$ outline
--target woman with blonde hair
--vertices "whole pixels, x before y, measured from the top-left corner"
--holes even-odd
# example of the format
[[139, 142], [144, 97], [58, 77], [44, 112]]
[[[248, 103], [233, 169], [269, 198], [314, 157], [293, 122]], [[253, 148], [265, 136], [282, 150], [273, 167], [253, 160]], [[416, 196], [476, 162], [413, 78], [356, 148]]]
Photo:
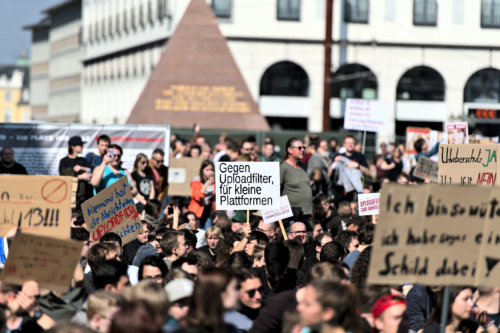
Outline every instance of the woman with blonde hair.
[[148, 159], [146, 155], [142, 153], [138, 153], [136, 157], [134, 164], [133, 170], [131, 174], [132, 179], [138, 192], [135, 197], [141, 204], [145, 206], [148, 199], [154, 199], [155, 195], [152, 172], [148, 165]]

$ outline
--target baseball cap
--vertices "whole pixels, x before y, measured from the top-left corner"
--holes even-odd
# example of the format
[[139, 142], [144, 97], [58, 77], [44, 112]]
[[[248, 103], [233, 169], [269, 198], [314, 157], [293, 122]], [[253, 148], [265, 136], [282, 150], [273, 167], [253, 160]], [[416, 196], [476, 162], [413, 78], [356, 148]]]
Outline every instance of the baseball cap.
[[178, 278], [180, 279], [175, 279], [169, 282], [164, 288], [167, 294], [168, 298], [170, 302], [175, 302], [181, 299], [189, 297], [192, 295], [194, 287], [194, 282], [188, 279], [182, 278]]
[[79, 136], [74, 136], [69, 139], [68, 144], [69, 146], [73, 146], [82, 145], [86, 143], [87, 142], [82, 141], [82, 138]]

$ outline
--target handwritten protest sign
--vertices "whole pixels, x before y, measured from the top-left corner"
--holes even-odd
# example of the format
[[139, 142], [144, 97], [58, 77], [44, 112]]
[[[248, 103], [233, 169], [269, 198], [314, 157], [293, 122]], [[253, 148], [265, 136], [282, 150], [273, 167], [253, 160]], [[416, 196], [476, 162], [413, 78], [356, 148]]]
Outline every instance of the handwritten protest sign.
[[468, 133], [468, 123], [466, 122], [459, 122], [455, 123], [447, 123], [445, 127], [446, 129], [447, 139], [447, 143], [450, 144], [466, 144], [469, 142]]
[[216, 203], [217, 209], [224, 210], [236, 209], [240, 210], [249, 209], [254, 209], [258, 210], [274, 208], [279, 208], [280, 204], [280, 183], [279, 162], [217, 162], [215, 170], [215, 179], [217, 192], [216, 199]]
[[379, 213], [379, 203], [380, 193], [369, 193], [367, 194], [358, 194], [358, 204], [359, 216], [372, 215], [378, 215]]
[[449, 144], [443, 144], [439, 146], [438, 161], [439, 164], [438, 179], [439, 184], [450, 184], [473, 185], [480, 184], [484, 185], [495, 186], [498, 170], [497, 155], [498, 157], [498, 145], [491, 144], [489, 145], [477, 145], [465, 144], [461, 145]]
[[97, 242], [101, 236], [108, 232], [116, 232], [122, 239], [122, 243], [125, 244], [133, 240], [137, 234], [143, 233], [140, 218], [131, 195], [130, 189], [127, 178], [124, 176], [110, 186], [100, 192], [95, 196], [86, 201], [82, 205], [82, 209], [85, 221], [90, 231], [91, 241]]
[[373, 252], [370, 264], [368, 282], [386, 284], [407, 282], [437, 285], [457, 285], [496, 286], [500, 278], [500, 231], [497, 226], [500, 215], [500, 189], [493, 187], [479, 187], [445, 186], [434, 184], [415, 187], [402, 186], [397, 184], [389, 184], [383, 187], [381, 194], [381, 208], [380, 221], [377, 227]]
[[379, 101], [358, 99], [347, 99], [345, 113], [344, 124], [344, 128], [348, 129], [372, 132], [383, 132], [389, 130], [390, 122], [390, 107], [389, 103]]
[[203, 162], [204, 158], [183, 158], [179, 159], [172, 159], [170, 163], [168, 178], [169, 182], [168, 194], [172, 196], [174, 195], [185, 196], [191, 196], [191, 180], [195, 177], [199, 175], [201, 163]]
[[263, 220], [265, 224], [267, 224], [288, 218], [289, 217], [294, 216], [287, 196], [285, 195], [280, 197], [280, 204], [279, 208], [271, 209], [267, 209], [261, 210]]
[[425, 156], [421, 156], [413, 172], [413, 176], [424, 180], [428, 177], [431, 182], [438, 182], [438, 170], [439, 166], [438, 162], [436, 162]]
[[15, 237], [10, 248], [10, 251], [2, 274], [1, 281], [14, 284], [21, 284], [26, 281], [33, 280], [37, 281], [41, 288], [45, 288], [64, 292], [68, 291], [75, 268], [79, 261], [83, 244], [70, 240], [64, 240], [22, 233], [18, 233]]
[[24, 232], [41, 235], [49, 235], [53, 237], [66, 239], [70, 239], [71, 207], [70, 209], [71, 193], [71, 177], [49, 176], [0, 175], [0, 236], [4, 236], [12, 227], [21, 227]]

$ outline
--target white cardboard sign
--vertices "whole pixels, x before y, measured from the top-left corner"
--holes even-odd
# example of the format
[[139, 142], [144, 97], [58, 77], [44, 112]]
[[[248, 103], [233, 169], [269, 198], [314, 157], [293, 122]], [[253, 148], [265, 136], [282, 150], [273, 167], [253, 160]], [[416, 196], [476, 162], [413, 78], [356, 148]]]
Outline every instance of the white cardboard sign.
[[216, 205], [218, 210], [263, 210], [280, 207], [280, 183], [279, 162], [217, 162], [215, 166], [216, 200]]
[[285, 195], [280, 198], [280, 207], [276, 209], [269, 209], [261, 210], [263, 220], [265, 224], [267, 224], [288, 218], [294, 216], [287, 196]]
[[359, 216], [372, 215], [379, 215], [380, 210], [379, 207], [379, 203], [380, 193], [370, 193], [366, 194], [358, 194], [358, 206]]
[[373, 132], [388, 132], [390, 124], [390, 104], [385, 102], [359, 99], [347, 99], [345, 112], [344, 125], [345, 129]]

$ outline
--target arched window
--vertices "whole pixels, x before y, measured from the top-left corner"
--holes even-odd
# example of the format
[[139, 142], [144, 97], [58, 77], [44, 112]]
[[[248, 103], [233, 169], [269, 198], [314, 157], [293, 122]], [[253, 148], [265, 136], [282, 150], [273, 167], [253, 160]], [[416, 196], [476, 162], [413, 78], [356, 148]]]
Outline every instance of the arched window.
[[343, 100], [348, 98], [375, 99], [377, 98], [377, 88], [378, 86], [377, 79], [373, 72], [368, 68], [359, 64], [347, 64], [340, 67], [332, 76], [331, 93], [331, 97], [335, 98], [339, 98]]
[[442, 76], [435, 70], [426, 66], [418, 66], [407, 71], [400, 79], [397, 86], [397, 94], [396, 99], [399, 100], [440, 101], [444, 101], [445, 84]]
[[303, 96], [301, 97], [309, 96], [309, 79], [307, 74], [303, 68], [292, 62], [286, 61], [279, 62], [269, 67], [263, 75], [260, 84], [260, 95], [263, 96]]
[[464, 89], [464, 102], [493, 103], [500, 103], [500, 71], [493, 68], [488, 68], [477, 71], [469, 78]]

